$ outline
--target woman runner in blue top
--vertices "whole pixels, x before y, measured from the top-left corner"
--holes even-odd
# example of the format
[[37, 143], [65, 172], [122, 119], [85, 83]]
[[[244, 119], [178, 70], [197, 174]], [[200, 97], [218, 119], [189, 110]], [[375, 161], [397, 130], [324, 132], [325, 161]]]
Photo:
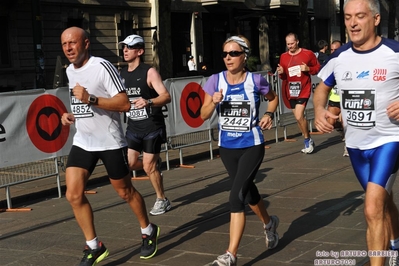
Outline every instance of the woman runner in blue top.
[[[278, 216], [269, 216], [263, 201], [254, 182], [255, 177], [264, 157], [264, 140], [262, 130], [271, 129], [275, 111], [278, 105], [278, 98], [275, 92], [271, 90], [267, 81], [262, 75], [249, 72], [245, 67], [250, 51], [249, 41], [244, 36], [234, 36], [227, 39], [222, 46], [223, 50], [222, 56], [227, 70], [211, 76], [204, 86], [205, 96], [204, 103], [201, 109], [201, 117], [205, 120], [210, 118], [216, 108], [219, 116], [219, 139], [220, 155], [224, 165], [230, 177], [232, 184], [229, 200], [231, 209], [230, 222], [230, 242], [226, 253], [217, 258], [211, 265], [237, 265], [237, 251], [245, 226], [245, 204], [248, 204], [263, 223], [266, 237], [266, 249], [276, 248], [279, 239], [276, 229], [279, 222]], [[267, 110], [264, 115], [260, 114], [259, 108], [262, 96], [269, 101]]]

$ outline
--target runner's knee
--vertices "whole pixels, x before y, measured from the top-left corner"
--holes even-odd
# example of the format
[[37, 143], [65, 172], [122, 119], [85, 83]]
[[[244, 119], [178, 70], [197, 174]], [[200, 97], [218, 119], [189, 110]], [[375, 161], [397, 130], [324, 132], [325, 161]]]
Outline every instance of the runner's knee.
[[128, 202], [134, 198], [134, 197], [137, 192], [133, 187], [127, 187], [129, 188], [119, 189], [118, 188], [117, 192], [120, 198], [121, 198], [125, 201]]
[[71, 205], [77, 205], [81, 204], [85, 201], [85, 197], [83, 193], [75, 191], [71, 189], [67, 189], [65, 196], [68, 201]]
[[146, 173], [148, 176], [155, 172], [156, 170], [156, 163], [144, 163], [143, 165], [143, 169]]

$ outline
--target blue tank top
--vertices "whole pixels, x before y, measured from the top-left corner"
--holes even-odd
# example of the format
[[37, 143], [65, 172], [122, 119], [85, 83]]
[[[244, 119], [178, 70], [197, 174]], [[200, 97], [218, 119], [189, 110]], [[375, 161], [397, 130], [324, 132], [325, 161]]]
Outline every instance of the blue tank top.
[[259, 74], [254, 74], [248, 71], [245, 79], [242, 83], [232, 85], [227, 82], [225, 71], [210, 77], [204, 87], [204, 91], [211, 95], [215, 92], [223, 88], [224, 100], [218, 105], [217, 109], [219, 117], [219, 146], [226, 148], [245, 148], [257, 145], [264, 144], [264, 139], [262, 131], [259, 126], [259, 109], [261, 98], [269, 92], [269, 85], [265, 78]]

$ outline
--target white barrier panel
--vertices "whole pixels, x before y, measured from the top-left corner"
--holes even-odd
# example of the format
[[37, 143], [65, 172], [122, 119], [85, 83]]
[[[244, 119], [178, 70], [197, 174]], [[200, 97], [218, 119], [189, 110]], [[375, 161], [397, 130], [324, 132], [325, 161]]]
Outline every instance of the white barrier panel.
[[201, 76], [196, 77], [168, 79], [163, 81], [171, 96], [171, 103], [167, 104], [168, 115], [165, 119], [167, 130], [167, 135], [171, 137], [210, 129], [215, 122], [217, 126], [217, 121], [214, 117], [217, 115], [215, 113], [210, 120], [203, 121], [200, 116], [200, 110], [204, 101], [205, 93], [202, 88], [207, 79]]
[[75, 132], [75, 127], [63, 127], [60, 120], [63, 113], [70, 109], [69, 104], [68, 88], [60, 88], [53, 90], [31, 90], [0, 94], [0, 168], [10, 166], [67, 155], [72, 144], [72, 138]]
[[307, 105], [307, 109], [311, 109], [315, 108], [313, 106], [313, 95], [314, 91], [317, 86], [321, 81], [321, 79], [315, 75], [312, 75], [311, 78], [311, 83], [312, 92]]

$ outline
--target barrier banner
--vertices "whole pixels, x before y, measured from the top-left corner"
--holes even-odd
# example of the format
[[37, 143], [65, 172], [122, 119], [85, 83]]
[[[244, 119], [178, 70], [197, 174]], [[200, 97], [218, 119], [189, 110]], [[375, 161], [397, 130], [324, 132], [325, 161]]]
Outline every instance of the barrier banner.
[[306, 109], [312, 109], [314, 108], [313, 103], [313, 96], [315, 89], [317, 86], [321, 81], [321, 79], [315, 75], [312, 75], [311, 78], [311, 88], [312, 92]]
[[[65, 87], [45, 91], [40, 89], [14, 92], [0, 93], [0, 168], [62, 156], [68, 155], [76, 130], [74, 126], [66, 127], [62, 126], [60, 119], [64, 112], [70, 112], [69, 88]], [[167, 105], [164, 111], [167, 133], [170, 137], [217, 128], [218, 124], [218, 119], [216, 111], [209, 120], [203, 121], [200, 116], [200, 109], [204, 102], [205, 92], [201, 89], [208, 79], [202, 76], [168, 79], [163, 82], [171, 95], [172, 101]], [[267, 108], [268, 101], [261, 100], [260, 112], [264, 112]], [[313, 91], [320, 80], [316, 76], [312, 76], [312, 87]], [[280, 113], [291, 112], [284, 104], [280, 104]], [[277, 92], [281, 98], [282, 91], [280, 84], [281, 80], [277, 79]], [[274, 82], [268, 74], [260, 72], [270, 83]], [[314, 107], [310, 98], [307, 109]]]
[[199, 114], [204, 101], [205, 93], [202, 88], [207, 79], [201, 76], [196, 77], [182, 78], [167, 79], [164, 83], [171, 96], [171, 103], [167, 104], [168, 115], [165, 119], [167, 130], [167, 134], [171, 137], [210, 129], [215, 116], [215, 113], [210, 120], [204, 121]]
[[61, 116], [70, 109], [69, 104], [69, 92], [68, 88], [57, 88], [59, 89], [45, 91], [40, 89], [0, 94], [0, 168], [25, 163], [67, 155], [72, 144], [72, 138], [75, 132], [74, 126], [70, 127], [64, 127], [61, 123]]

